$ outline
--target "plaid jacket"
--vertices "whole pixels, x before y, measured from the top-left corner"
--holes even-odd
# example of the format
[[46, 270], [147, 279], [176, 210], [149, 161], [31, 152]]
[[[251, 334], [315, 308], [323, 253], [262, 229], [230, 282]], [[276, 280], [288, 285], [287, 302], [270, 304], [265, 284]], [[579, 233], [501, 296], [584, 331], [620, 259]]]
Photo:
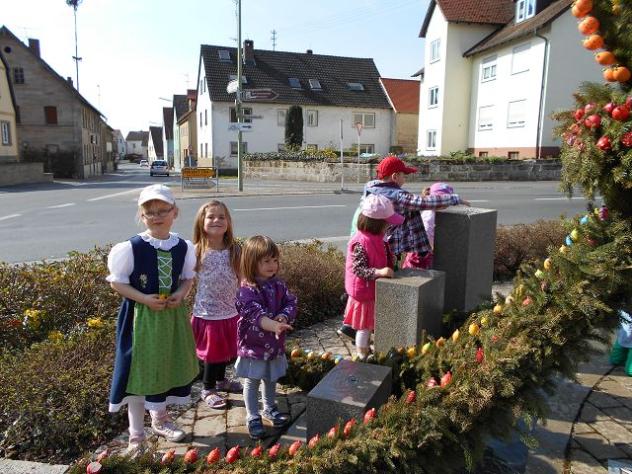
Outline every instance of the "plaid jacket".
[[438, 195], [424, 196], [413, 194], [403, 189], [394, 183], [377, 180], [368, 183], [365, 187], [364, 196], [368, 194], [382, 194], [389, 198], [393, 204], [395, 211], [405, 217], [405, 221], [401, 226], [390, 226], [386, 233], [386, 239], [393, 254], [398, 255], [408, 252], [414, 252], [424, 254], [432, 249], [422, 220], [420, 210], [430, 210], [451, 205], [457, 205], [461, 202], [458, 194], [447, 195]]

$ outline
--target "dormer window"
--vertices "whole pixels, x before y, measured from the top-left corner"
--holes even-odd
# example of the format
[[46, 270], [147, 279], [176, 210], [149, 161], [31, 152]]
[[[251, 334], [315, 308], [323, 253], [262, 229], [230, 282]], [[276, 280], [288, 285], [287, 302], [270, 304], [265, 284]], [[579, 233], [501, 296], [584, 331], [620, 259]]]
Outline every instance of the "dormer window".
[[518, 23], [534, 16], [536, 8], [536, 0], [518, 0], [516, 4], [516, 22]]
[[313, 90], [322, 90], [322, 87], [318, 79], [310, 79], [308, 80], [310, 88]]
[[290, 87], [294, 89], [302, 89], [301, 83], [300, 82], [298, 78], [290, 77], [288, 79]]
[[218, 52], [219, 60], [222, 62], [231, 62], [230, 53], [228, 50], [218, 50]]
[[349, 82], [347, 83], [347, 87], [349, 90], [356, 91], [363, 91], [365, 90], [363, 85], [362, 83], [354, 82]]

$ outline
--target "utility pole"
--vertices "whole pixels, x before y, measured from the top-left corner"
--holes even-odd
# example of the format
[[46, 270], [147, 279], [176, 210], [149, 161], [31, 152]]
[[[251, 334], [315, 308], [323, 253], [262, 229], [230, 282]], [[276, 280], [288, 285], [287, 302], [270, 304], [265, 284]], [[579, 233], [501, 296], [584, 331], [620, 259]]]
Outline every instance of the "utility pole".
[[274, 52], [276, 49], [276, 39], [277, 33], [275, 29], [274, 28], [271, 32], [272, 36], [271, 38], [272, 42], [272, 48]]
[[[243, 122], [241, 102], [242, 100], [242, 72], [241, 21], [241, 0], [236, 0], [237, 6], [238, 39], [237, 46], [237, 91], [235, 100], [237, 120], [238, 124]], [[237, 147], [238, 191], [243, 192], [243, 181], [242, 158], [243, 151], [242, 148], [242, 132], [240, 127], [237, 134]]]
[[76, 88], [79, 93], [79, 82], [78, 63], [83, 59], [78, 56], [78, 51], [77, 28], [77, 11], [79, 4], [84, 0], [66, 0], [67, 5], [72, 7], [74, 11], [75, 40], [75, 54], [73, 58], [76, 64], [76, 80], [77, 86]]

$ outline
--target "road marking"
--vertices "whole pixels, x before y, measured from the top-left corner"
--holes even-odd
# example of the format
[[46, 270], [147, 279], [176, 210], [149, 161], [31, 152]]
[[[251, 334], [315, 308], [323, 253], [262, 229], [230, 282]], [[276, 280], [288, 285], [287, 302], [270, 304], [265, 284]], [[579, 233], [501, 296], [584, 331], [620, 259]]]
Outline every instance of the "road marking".
[[54, 180], [53, 183], [58, 184], [73, 186], [85, 186], [91, 183], [81, 182], [65, 181], [55, 180]]
[[110, 194], [97, 197], [89, 199], [87, 199], [87, 202], [92, 202], [111, 198], [123, 195], [140, 192], [143, 188], [136, 188], [138, 189], [134, 189], [117, 193]]
[[67, 203], [63, 204], [50, 206], [46, 207], [49, 209], [55, 209], [68, 207], [73, 206], [76, 204], [74, 203]]
[[234, 209], [231, 211], [259, 211], [280, 210], [306, 209], [311, 209], [334, 208], [341, 208], [348, 207], [345, 205], [315, 205], [313, 206], [297, 206], [277, 207], [255, 208], [246, 208]]
[[5, 220], [6, 220], [17, 217], [21, 216], [21, 214], [10, 214], [12, 215], [8, 215], [1, 217], [0, 216], [0, 221]]
[[127, 174], [119, 173], [107, 173], [104, 175], [109, 176], [115, 176], [122, 177], [127, 176]]
[[540, 198], [534, 198], [535, 201], [549, 201], [566, 200], [570, 200], [568, 199], [575, 200], [586, 200], [586, 198], [582, 197], [570, 197], [572, 198], [564, 197], [544, 197]]

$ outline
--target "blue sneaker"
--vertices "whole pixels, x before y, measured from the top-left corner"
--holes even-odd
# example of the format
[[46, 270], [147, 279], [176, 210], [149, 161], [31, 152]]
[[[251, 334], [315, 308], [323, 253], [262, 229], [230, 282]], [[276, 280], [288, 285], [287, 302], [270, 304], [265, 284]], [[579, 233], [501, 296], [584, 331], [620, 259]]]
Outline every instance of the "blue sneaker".
[[248, 422], [248, 427], [250, 438], [254, 440], [260, 440], [264, 438], [266, 434], [265, 428], [263, 427], [261, 416], [253, 419]]
[[272, 423], [275, 428], [281, 427], [287, 424], [290, 418], [289, 415], [279, 412], [278, 408], [275, 405], [272, 409], [268, 410], [264, 410], [262, 413], [262, 417], [266, 420]]

